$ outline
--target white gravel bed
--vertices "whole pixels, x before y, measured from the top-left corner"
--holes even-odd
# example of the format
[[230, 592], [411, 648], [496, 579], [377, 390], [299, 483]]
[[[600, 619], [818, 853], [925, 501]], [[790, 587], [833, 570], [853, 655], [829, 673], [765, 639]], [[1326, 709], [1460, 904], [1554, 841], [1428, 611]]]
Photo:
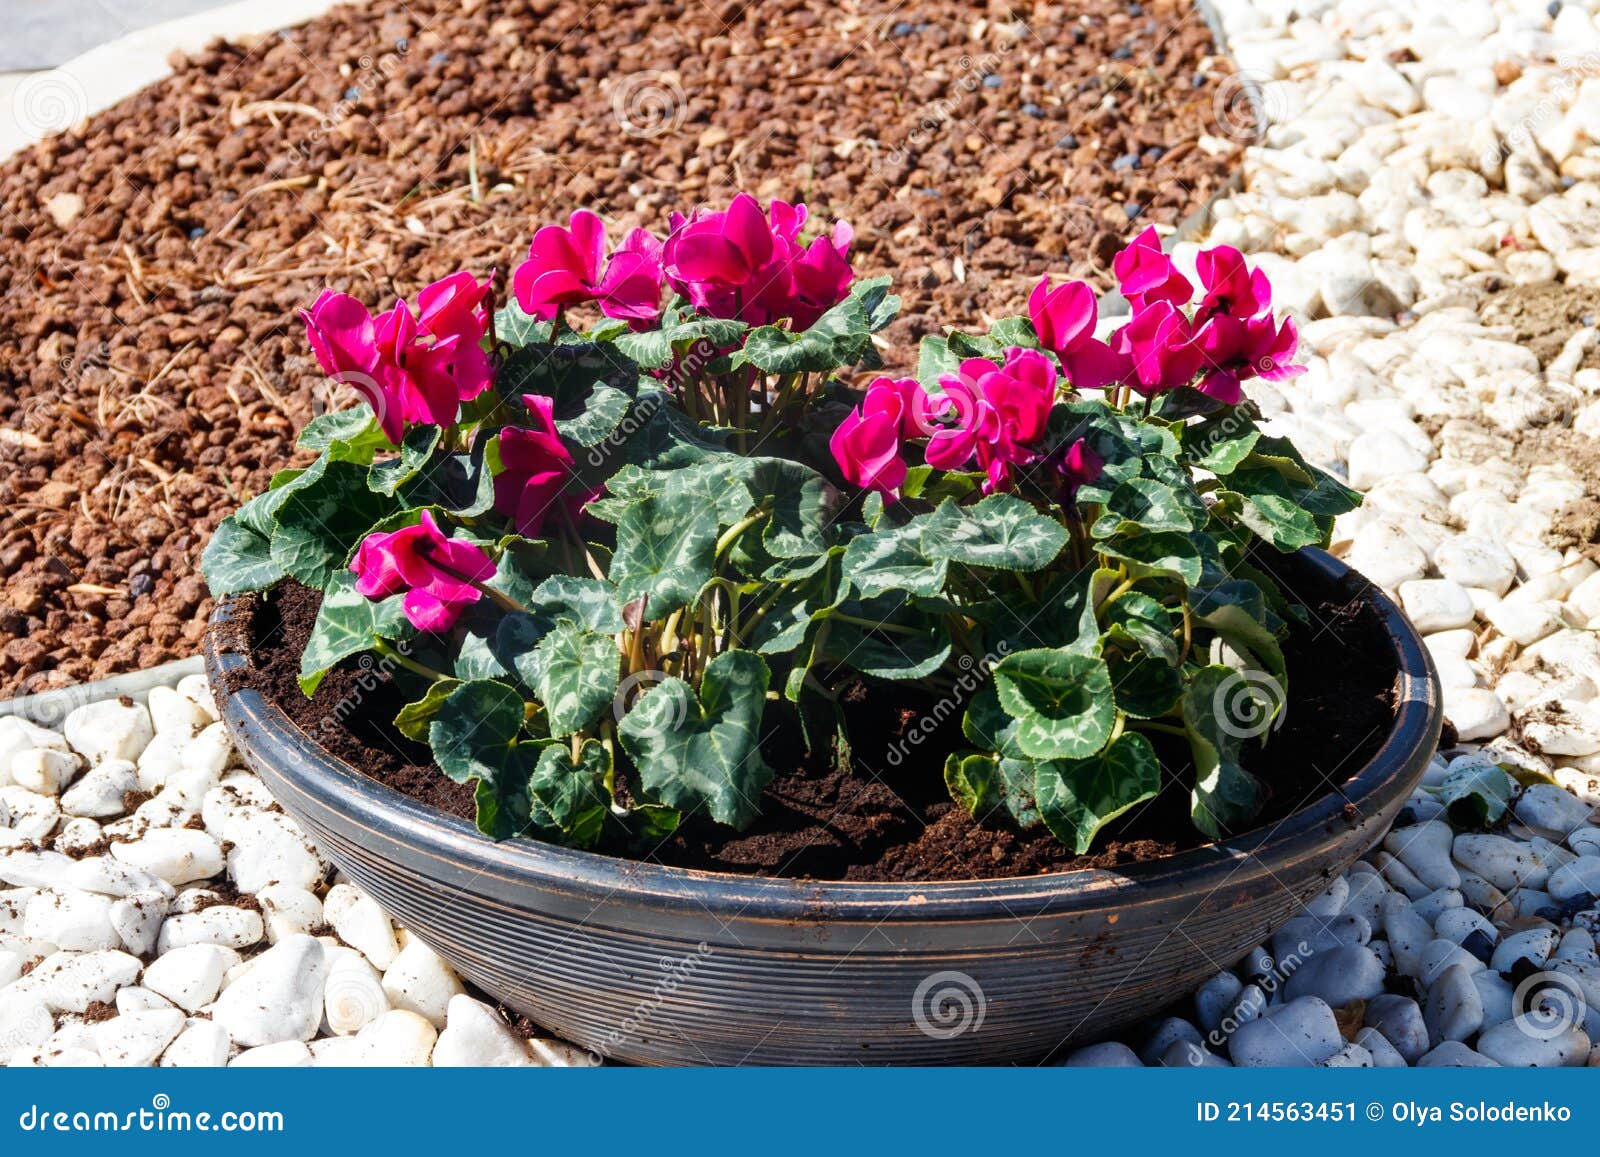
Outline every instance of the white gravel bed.
[[239, 760], [217, 715], [203, 674], [150, 690], [148, 705], [124, 697], [85, 704], [66, 714], [59, 731], [15, 716], [0, 718], [0, 1062], [11, 1066], [180, 1065], [587, 1066], [597, 1061], [560, 1040], [521, 1040], [492, 1007], [468, 995], [456, 972], [420, 940], [397, 928], [373, 899], [339, 877]]

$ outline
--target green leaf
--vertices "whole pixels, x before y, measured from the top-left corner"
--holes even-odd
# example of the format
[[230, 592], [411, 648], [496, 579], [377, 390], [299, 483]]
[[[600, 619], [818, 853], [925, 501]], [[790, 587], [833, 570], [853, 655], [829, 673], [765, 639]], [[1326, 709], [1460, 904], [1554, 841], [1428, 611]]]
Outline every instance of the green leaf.
[[852, 294], [830, 309], [808, 328], [798, 333], [773, 325], [759, 327], [749, 333], [742, 348], [733, 357], [734, 369], [750, 364], [770, 374], [829, 373], [857, 362], [871, 346], [871, 318], [860, 298]]
[[427, 464], [443, 432], [440, 427], [429, 425], [416, 425], [407, 430], [403, 437], [399, 455], [372, 464], [369, 470], [369, 487], [376, 492], [388, 496], [394, 496], [399, 486], [415, 477]]
[[904, 526], [860, 535], [850, 541], [843, 556], [842, 571], [852, 586], [865, 598], [892, 591], [900, 591], [929, 597], [941, 594], [946, 583], [949, 559], [931, 557], [924, 549], [923, 524], [915, 519]]
[[938, 390], [941, 376], [958, 374], [961, 358], [950, 350], [948, 338], [941, 336], [929, 335], [922, 338], [919, 348], [919, 358], [916, 378], [926, 390]]
[[394, 725], [402, 734], [413, 741], [427, 742], [430, 724], [449, 695], [462, 685], [461, 679], [443, 678], [434, 681], [428, 688], [422, 699], [406, 704], [395, 716]]
[[399, 640], [412, 632], [403, 612], [403, 595], [397, 594], [382, 600], [370, 600], [355, 590], [356, 576], [348, 571], [340, 571], [331, 576], [311, 631], [301, 655], [299, 683], [309, 698], [327, 670], [346, 658], [371, 649], [378, 639]]
[[1034, 763], [1025, 759], [997, 758], [985, 753], [953, 753], [947, 757], [944, 774], [945, 782], [953, 800], [980, 822], [989, 820], [1001, 809], [1020, 828], [1025, 830], [1037, 825], [1041, 818], [1036, 799]]
[[269, 538], [242, 524], [237, 513], [220, 523], [203, 552], [201, 561], [202, 571], [212, 595], [217, 598], [238, 592], [264, 590], [285, 578], [285, 571], [271, 558]]
[[1128, 715], [1138, 718], [1158, 718], [1168, 713], [1177, 703], [1184, 690], [1182, 677], [1178, 669], [1162, 658], [1154, 657], [1140, 650], [1131, 653], [1111, 652], [1105, 657], [1114, 689], [1114, 696], [1117, 707]]
[[609, 572], [623, 605], [643, 596], [647, 601], [647, 614], [655, 618], [672, 608], [689, 605], [712, 575], [718, 531], [718, 513], [687, 495], [649, 496], [626, 510], [617, 526], [617, 549]]
[[1128, 591], [1104, 608], [1102, 612], [1107, 634], [1118, 640], [1125, 639], [1148, 654], [1174, 665], [1178, 662], [1179, 650], [1175, 635], [1179, 617], [1154, 599], [1138, 591]]
[[1053, 561], [1069, 539], [1068, 530], [1054, 519], [1040, 513], [1027, 501], [1010, 494], [994, 494], [971, 506], [959, 506], [948, 498], [932, 514], [921, 519], [923, 545], [927, 555], [969, 565], [1011, 570], [1037, 571]]
[[1037, 350], [1041, 348], [1037, 332], [1030, 318], [1023, 316], [1013, 316], [998, 319], [992, 324], [989, 336], [1005, 348], [1017, 347]]
[[368, 489], [366, 467], [352, 462], [330, 461], [315, 479], [304, 485], [295, 484], [276, 513], [277, 529], [271, 541], [271, 558], [288, 574], [311, 587], [325, 588], [335, 572], [342, 569], [361, 538], [381, 519], [393, 511], [394, 502]]
[[941, 668], [949, 658], [952, 646], [948, 632], [941, 624], [933, 623], [916, 635], [894, 630], [874, 632], [853, 624], [835, 622], [828, 638], [827, 657], [849, 666], [864, 675], [890, 680], [915, 680], [924, 678]]
[[1093, 532], [1096, 537], [1103, 538], [1126, 532], [1185, 532], [1195, 529], [1190, 517], [1172, 488], [1147, 478], [1137, 478], [1122, 482], [1113, 489], [1105, 503], [1105, 514], [1096, 521]]
[[1450, 822], [1458, 828], [1485, 828], [1497, 823], [1504, 815], [1510, 802], [1514, 781], [1499, 766], [1487, 763], [1474, 763], [1459, 767], [1449, 773], [1437, 789], [1437, 797], [1445, 809]]
[[620, 655], [616, 643], [610, 636], [582, 630], [568, 622], [562, 622], [542, 638], [537, 645], [538, 661], [536, 691], [547, 712], [551, 735], [561, 737], [586, 728], [616, 697], [620, 675]]
[[1244, 676], [1224, 666], [1214, 665], [1201, 668], [1190, 680], [1181, 708], [1196, 770], [1196, 782], [1191, 794], [1191, 816], [1198, 829], [1217, 840], [1232, 831], [1239, 831], [1259, 810], [1261, 801], [1258, 783], [1236, 760], [1242, 739], [1261, 732], [1258, 722], [1244, 716], [1249, 708], [1240, 698], [1254, 701]]
[[993, 677], [1002, 707], [1017, 720], [1016, 742], [1023, 753], [1036, 758], [1084, 758], [1099, 751], [1111, 734], [1116, 714], [1110, 677], [1106, 664], [1097, 658], [1061, 649], [1036, 649], [1009, 654], [993, 667]]
[[429, 740], [436, 761], [447, 776], [459, 784], [479, 780], [493, 784], [507, 774], [519, 745], [526, 708], [523, 698], [508, 685], [492, 680], [471, 680], [455, 688], [439, 706], [429, 728]]
[[514, 298], [494, 313], [494, 334], [496, 339], [516, 350], [531, 345], [550, 342], [553, 326], [551, 321], [538, 319], [524, 312]]
[[621, 721], [617, 734], [638, 769], [643, 787], [653, 798], [687, 813], [704, 808], [716, 821], [743, 829], [760, 813], [760, 796], [774, 774], [759, 751], [760, 727], [770, 673], [764, 661], [752, 652], [733, 650], [716, 655], [706, 666], [699, 695], [681, 679], [669, 678], [645, 693]]
[[594, 632], [612, 635], [625, 627], [615, 588], [608, 582], [593, 578], [556, 575], [545, 579], [523, 602], [534, 612], [557, 622], [567, 622]]
[[296, 442], [297, 448], [321, 453], [329, 450], [335, 443], [342, 442], [361, 452], [367, 453], [369, 462], [371, 453], [392, 446], [377, 424], [370, 406], [363, 402], [349, 409], [323, 414], [313, 418], [302, 430]]
[[1186, 585], [1193, 586], [1201, 582], [1203, 571], [1201, 556], [1194, 542], [1185, 534], [1169, 531], [1148, 534], [1122, 535], [1099, 544], [1099, 550], [1106, 555], [1125, 560], [1133, 576], [1169, 575], [1182, 579]]
[[1027, 758], [1016, 738], [1020, 724], [1002, 707], [995, 684], [991, 681], [981, 685], [969, 702], [962, 723], [963, 734], [973, 744], [988, 751], [996, 752], [1005, 757], [1019, 759]]
[[576, 763], [569, 744], [557, 743], [543, 747], [528, 782], [530, 802], [529, 817], [540, 829], [560, 831], [573, 847], [592, 848], [600, 837], [610, 802], [606, 784], [612, 770], [611, 754], [604, 745], [593, 739], [582, 741]]
[[1036, 796], [1039, 813], [1052, 834], [1080, 855], [1087, 853], [1104, 825], [1133, 807], [1156, 796], [1161, 786], [1161, 769], [1153, 748], [1143, 735], [1127, 731], [1100, 754], [1089, 759], [1044, 761], [1036, 765]]
[[1253, 657], [1262, 668], [1281, 681], [1285, 676], [1285, 662], [1261, 589], [1254, 583], [1244, 579], [1233, 579], [1207, 590], [1191, 607], [1194, 621], [1209, 627], [1236, 651]]
[[851, 295], [859, 299], [868, 317], [869, 331], [876, 333], [887, 327], [898, 315], [901, 305], [900, 298], [888, 292], [893, 280], [891, 276], [883, 276], [857, 281], [850, 289]]
[[1249, 417], [1241, 409], [1232, 408], [1182, 428], [1182, 436], [1184, 460], [1194, 466], [1220, 476], [1225, 476], [1237, 468], [1254, 449], [1261, 435]]

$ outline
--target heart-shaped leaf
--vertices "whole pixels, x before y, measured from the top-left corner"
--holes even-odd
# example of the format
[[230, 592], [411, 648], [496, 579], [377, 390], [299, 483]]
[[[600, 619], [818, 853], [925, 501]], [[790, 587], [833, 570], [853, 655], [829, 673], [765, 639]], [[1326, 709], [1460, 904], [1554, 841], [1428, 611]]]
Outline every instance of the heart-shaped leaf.
[[356, 576], [347, 571], [338, 571], [331, 577], [301, 656], [299, 683], [309, 698], [327, 670], [346, 658], [371, 649], [379, 639], [396, 640], [414, 633], [402, 610], [403, 594], [376, 601], [367, 598], [355, 590]]
[[923, 525], [922, 538], [925, 551], [931, 556], [973, 566], [1026, 571], [1041, 570], [1055, 559], [1068, 540], [1068, 531], [1060, 522], [1037, 512], [1031, 504], [1011, 494], [993, 494], [970, 506], [960, 506], [947, 498], [930, 516], [916, 520]]
[[1080, 855], [1087, 853], [1103, 825], [1137, 805], [1156, 796], [1161, 786], [1161, 769], [1153, 748], [1143, 735], [1127, 731], [1095, 757], [1078, 760], [1050, 760], [1036, 764], [1036, 796], [1039, 813], [1052, 834]]
[[541, 639], [537, 646], [537, 679], [534, 688], [547, 713], [550, 733], [558, 738], [585, 729], [616, 697], [620, 676], [620, 655], [616, 643], [610, 636], [587, 631], [563, 621]]
[[1099, 751], [1111, 734], [1115, 718], [1111, 679], [1102, 659], [1062, 649], [1033, 649], [1008, 655], [993, 667], [993, 677], [1001, 705], [1017, 721], [1016, 744], [1024, 754], [1037, 758], [1085, 758]]
[[643, 597], [652, 616], [691, 603], [711, 576], [718, 533], [718, 514], [687, 494], [650, 496], [628, 508], [617, 525], [617, 549], [609, 573], [623, 603]]
[[715, 820], [742, 829], [760, 813], [760, 796], [774, 774], [759, 752], [760, 728], [769, 678], [766, 663], [755, 653], [735, 650], [718, 654], [706, 666], [699, 695], [683, 680], [670, 677], [644, 694], [621, 721], [617, 731], [650, 796], [687, 814], [703, 809]]
[[271, 558], [270, 539], [243, 524], [236, 514], [224, 520], [217, 528], [202, 554], [201, 567], [211, 594], [216, 598], [240, 592], [264, 590], [282, 580], [286, 572]]
[[309, 586], [324, 589], [335, 571], [342, 569], [359, 541], [377, 522], [395, 510], [393, 501], [370, 490], [367, 485], [367, 469], [360, 464], [330, 460], [315, 478], [303, 486], [297, 481], [276, 512], [276, 530], [271, 539], [271, 557], [286, 573]]

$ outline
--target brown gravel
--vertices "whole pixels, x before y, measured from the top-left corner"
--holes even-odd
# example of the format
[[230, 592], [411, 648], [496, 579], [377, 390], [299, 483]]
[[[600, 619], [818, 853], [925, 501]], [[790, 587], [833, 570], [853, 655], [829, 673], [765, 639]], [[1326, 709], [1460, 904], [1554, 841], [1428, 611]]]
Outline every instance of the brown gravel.
[[218, 44], [177, 65], [177, 75], [0, 167], [0, 696], [152, 665], [197, 650], [209, 605], [196, 562], [215, 523], [286, 463], [294, 430], [328, 401], [292, 312], [328, 283], [378, 303], [460, 267], [511, 267], [536, 226], [587, 203], [622, 225], [660, 225], [671, 210], [725, 200], [737, 189], [801, 199], [857, 225], [859, 271], [894, 273], [907, 309], [891, 333], [905, 365], [921, 332], [1018, 310], [1030, 280], [1046, 269], [1096, 275], [1136, 219], [1171, 224], [1200, 205], [1233, 163], [1200, 147], [1225, 67], [1193, 9], [1174, 0], [1021, 5], [770, 0], [759, 5], [425, 0], [405, 5], [338, 9], [311, 24], [246, 45]]

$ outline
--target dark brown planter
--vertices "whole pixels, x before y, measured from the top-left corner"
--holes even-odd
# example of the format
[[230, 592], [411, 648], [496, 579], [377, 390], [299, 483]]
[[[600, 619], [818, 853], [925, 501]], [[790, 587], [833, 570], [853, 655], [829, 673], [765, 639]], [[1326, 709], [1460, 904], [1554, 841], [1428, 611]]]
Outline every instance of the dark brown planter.
[[[745, 877], [656, 866], [522, 840], [493, 843], [471, 827], [382, 786], [331, 756], [249, 686], [249, 656], [208, 645], [208, 667], [214, 688], [242, 688], [219, 697], [225, 720], [246, 761], [334, 863], [478, 985], [555, 1033], [609, 1058], [653, 1064], [1002, 1064], [1059, 1058], [1067, 1041], [1090, 1039], [1151, 1013], [1259, 943], [1378, 839], [1420, 778], [1437, 741], [1442, 715], [1436, 676], [1424, 646], [1397, 608], [1381, 600], [1398, 672], [1398, 718], [1378, 753], [1327, 796], [1276, 824], [1229, 841], [1118, 871], [1092, 870], [992, 881], [860, 884]], [[1306, 551], [1300, 565], [1342, 579], [1348, 569], [1325, 553]], [[213, 628], [239, 614], [237, 600], [224, 600], [213, 617]]]

